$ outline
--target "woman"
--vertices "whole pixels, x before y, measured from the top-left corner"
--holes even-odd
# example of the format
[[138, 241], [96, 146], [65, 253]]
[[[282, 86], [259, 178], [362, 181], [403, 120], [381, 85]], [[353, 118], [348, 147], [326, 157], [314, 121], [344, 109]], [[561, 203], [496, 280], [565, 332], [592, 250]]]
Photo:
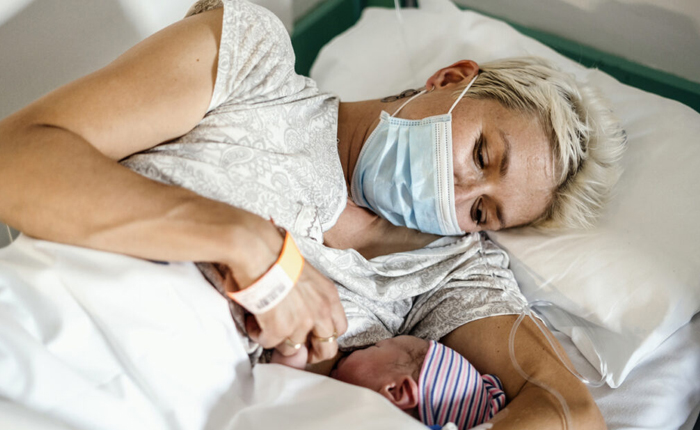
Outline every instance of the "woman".
[[[145, 40], [104, 69], [55, 91], [0, 123], [0, 181], [21, 186], [2, 189], [0, 219], [31, 236], [159, 261], [178, 260], [216, 263], [217, 271], [209, 271], [210, 280], [223, 273], [223, 287], [230, 293], [244, 292], [276, 265], [286, 237], [268, 219], [290, 231], [310, 264], [296, 265], [298, 280], [277, 305], [247, 320], [248, 334], [261, 345], [291, 356], [308, 339], [311, 362], [332, 358], [337, 352], [336, 336], [346, 332], [349, 314], [354, 331], [343, 346], [370, 342], [364, 334], [394, 335], [404, 326], [425, 337], [437, 337], [468, 359], [480, 372], [498, 375], [511, 402], [495, 428], [561, 428], [559, 405], [548, 393], [519, 376], [505, 351], [510, 327], [522, 306], [504, 254], [474, 235], [439, 238], [435, 233], [455, 234], [534, 223], [560, 225], [570, 221], [591, 222], [590, 209], [600, 205], [616, 174], [612, 165], [617, 152], [614, 126], [593, 102], [586, 107], [576, 88], [541, 63], [513, 62], [487, 67], [465, 60], [440, 70], [426, 81], [426, 90], [392, 118], [379, 112], [399, 110], [406, 97], [339, 105], [333, 95], [320, 93], [311, 80], [294, 75], [292, 47], [282, 25], [267, 11], [242, 1], [231, 0], [221, 9], [216, 1], [198, 5], [194, 15]], [[429, 118], [445, 134], [434, 138], [445, 150], [437, 170], [442, 174], [422, 190], [439, 190], [426, 205], [419, 196], [388, 195], [381, 179], [387, 168], [359, 155], [362, 148], [403, 145], [391, 130], [419, 131], [399, 119]], [[535, 327], [525, 322], [516, 339], [519, 366], [562, 394], [570, 407], [575, 426], [585, 429], [605, 426], [586, 388], [563, 368]], [[438, 265], [443, 274], [467, 265], [464, 277], [482, 283], [482, 289], [445, 288], [433, 269], [430, 279], [413, 279], [419, 287], [394, 297], [397, 288], [351, 288], [352, 282], [364, 282], [363, 269], [373, 267], [372, 257], [393, 256], [411, 255], [411, 264]], [[514, 81], [522, 97], [511, 97], [495, 90], [498, 81]], [[503, 280], [489, 285], [481, 266], [497, 271]], [[412, 191], [421, 189], [416, 173], [401, 176]], [[404, 269], [399, 263], [388, 284], [394, 285]], [[348, 256], [362, 267], [342, 266], [339, 262]], [[472, 305], [475, 295], [484, 299], [481, 308]], [[333, 276], [338, 288], [316, 269]], [[436, 256], [442, 248], [449, 249], [449, 256]], [[336, 264], [320, 266], [332, 255]], [[440, 214], [440, 226], [429, 225]], [[384, 266], [397, 262], [380, 259]], [[370, 207], [382, 217], [358, 205]]]

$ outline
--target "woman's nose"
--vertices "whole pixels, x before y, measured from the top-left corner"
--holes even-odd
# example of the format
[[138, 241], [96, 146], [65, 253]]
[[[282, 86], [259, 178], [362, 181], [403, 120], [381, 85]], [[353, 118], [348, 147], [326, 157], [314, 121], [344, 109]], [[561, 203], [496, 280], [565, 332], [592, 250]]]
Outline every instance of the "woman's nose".
[[459, 184], [455, 184], [454, 193], [455, 191], [455, 202], [458, 204], [476, 199], [481, 193], [481, 188], [478, 183], [472, 183], [468, 184], [463, 183]]
[[481, 196], [486, 195], [491, 195], [494, 191], [495, 182], [482, 175], [475, 174], [463, 175], [459, 178], [455, 177], [455, 184], [454, 188], [455, 192], [455, 200], [456, 204], [472, 201]]

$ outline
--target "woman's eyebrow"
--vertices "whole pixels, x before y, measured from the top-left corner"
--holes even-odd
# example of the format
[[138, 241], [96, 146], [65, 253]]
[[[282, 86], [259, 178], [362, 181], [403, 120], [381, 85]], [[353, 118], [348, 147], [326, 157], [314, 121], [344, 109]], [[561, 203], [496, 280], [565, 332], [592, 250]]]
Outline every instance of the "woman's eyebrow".
[[500, 177], [503, 178], [506, 176], [509, 165], [510, 158], [511, 144], [506, 134], [502, 129], [499, 129], [500, 136], [501, 136], [504, 147], [503, 153], [501, 159], [499, 170]]

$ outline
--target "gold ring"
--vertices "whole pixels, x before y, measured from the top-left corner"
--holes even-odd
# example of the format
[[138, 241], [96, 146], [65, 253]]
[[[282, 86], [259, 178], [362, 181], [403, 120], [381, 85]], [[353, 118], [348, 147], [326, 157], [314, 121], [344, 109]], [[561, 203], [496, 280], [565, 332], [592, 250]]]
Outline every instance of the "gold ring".
[[299, 350], [302, 346], [304, 344], [300, 343], [295, 343], [288, 338], [284, 341], [285, 345], [286, 345], [294, 349], [295, 350]]
[[334, 342], [337, 338], [337, 332], [334, 332], [333, 335], [332, 335], [328, 337], [313, 336], [313, 338], [320, 342]]

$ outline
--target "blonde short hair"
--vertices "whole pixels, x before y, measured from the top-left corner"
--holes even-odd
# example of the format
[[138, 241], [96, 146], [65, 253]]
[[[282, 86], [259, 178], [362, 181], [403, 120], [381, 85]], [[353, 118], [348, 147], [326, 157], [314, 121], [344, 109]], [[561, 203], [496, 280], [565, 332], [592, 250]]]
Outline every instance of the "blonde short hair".
[[[619, 123], [596, 90], [588, 86], [577, 83], [573, 76], [559, 70], [545, 60], [537, 57], [521, 57], [494, 61], [480, 65], [480, 73], [465, 97], [496, 100], [506, 108], [536, 116], [549, 136], [555, 161], [557, 185], [553, 193], [549, 207], [532, 225], [547, 230], [592, 227], [599, 215], [621, 173], [619, 162], [625, 146], [625, 134]], [[455, 98], [459, 95], [468, 81], [455, 90]]]

